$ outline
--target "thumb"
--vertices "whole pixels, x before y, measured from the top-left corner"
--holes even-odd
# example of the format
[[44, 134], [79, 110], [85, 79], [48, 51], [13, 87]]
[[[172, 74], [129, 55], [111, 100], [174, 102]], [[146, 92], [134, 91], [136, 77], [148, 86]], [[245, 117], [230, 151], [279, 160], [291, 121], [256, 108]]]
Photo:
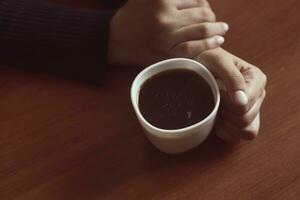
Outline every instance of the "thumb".
[[248, 103], [248, 98], [245, 91], [246, 91], [246, 83], [244, 78], [242, 74], [236, 66], [235, 66], [232, 55], [225, 51], [221, 53], [213, 56], [208, 59], [201, 59], [201, 62], [221, 81], [226, 90], [226, 91], [232, 102], [234, 104], [238, 106], [246, 106]]
[[246, 106], [248, 103], [248, 97], [246, 94], [246, 83], [244, 78], [242, 74], [236, 67], [233, 63], [221, 62], [219, 68], [218, 72], [216, 72], [217, 76], [221, 79], [226, 89], [228, 95], [231, 99], [232, 103], [238, 106]]

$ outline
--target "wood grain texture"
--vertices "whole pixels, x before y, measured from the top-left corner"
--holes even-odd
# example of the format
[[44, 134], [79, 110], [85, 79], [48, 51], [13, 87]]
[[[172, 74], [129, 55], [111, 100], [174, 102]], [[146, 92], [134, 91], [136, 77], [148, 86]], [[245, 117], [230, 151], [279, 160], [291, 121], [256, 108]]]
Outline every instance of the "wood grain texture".
[[132, 110], [129, 97], [130, 84], [139, 70], [132, 68], [118, 68], [110, 69], [104, 86], [98, 87], [46, 75], [34, 74], [3, 67], [0, 70], [0, 200], [18, 200], [103, 199], [107, 200], [120, 199], [150, 199], [169, 200], [186, 199], [249, 200], [270, 199], [287, 200], [300, 199], [300, 92], [299, 88], [300, 78], [300, 0], [269, 0], [265, 1], [255, 0], [210, 0], [219, 20], [227, 21], [230, 25], [230, 31], [227, 36], [225, 48], [260, 67], [268, 75], [267, 97], [262, 110], [262, 124], [260, 136], [254, 142], [243, 142], [234, 146], [229, 146], [212, 136], [204, 144], [193, 150], [178, 156], [170, 156], [159, 152], [146, 140]]

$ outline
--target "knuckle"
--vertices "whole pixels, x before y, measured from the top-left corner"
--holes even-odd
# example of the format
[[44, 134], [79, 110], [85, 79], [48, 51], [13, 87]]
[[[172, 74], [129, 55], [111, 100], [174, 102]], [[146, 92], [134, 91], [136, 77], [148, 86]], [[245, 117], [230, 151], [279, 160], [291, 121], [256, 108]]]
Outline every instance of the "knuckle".
[[211, 11], [211, 19], [209, 20], [213, 21], [216, 21], [216, 17], [215, 13]]
[[268, 84], [267, 83], [267, 77], [262, 71], [262, 80], [264, 85]]
[[202, 14], [198, 12], [198, 9], [194, 10], [192, 10], [189, 14], [192, 19], [199, 20], [199, 18], [203, 17], [202, 16]]
[[154, 22], [156, 29], [153, 31], [157, 31], [160, 32], [168, 29], [168, 28], [171, 24], [171, 22], [169, 18], [169, 17], [166, 16], [161, 14], [157, 14], [159, 15], [155, 15], [154, 18]]
[[213, 48], [213, 43], [209, 40], [207, 39], [202, 42], [201, 43], [199, 46], [199, 49], [203, 51], [208, 50], [212, 48]]
[[215, 21], [216, 19], [216, 17], [214, 13], [210, 8], [204, 7], [201, 9], [200, 15], [202, 15], [200, 16], [210, 21]]
[[181, 50], [181, 52], [184, 56], [189, 57], [192, 53], [192, 47], [191, 43], [187, 42], [183, 43], [182, 43], [180, 48]]
[[201, 29], [199, 31], [201, 35], [201, 36], [206, 37], [208, 37], [210, 34], [210, 28], [208, 24], [204, 24], [198, 28]]
[[200, 12], [202, 16], [202, 17], [206, 17], [210, 16], [211, 12], [210, 14], [210, 9], [206, 8], [202, 7], [204, 8], [201, 8], [201, 12]]
[[219, 54], [218, 52], [214, 51], [208, 51], [203, 53], [210, 61], [211, 62], [215, 61], [213, 62], [217, 63], [222, 63], [224, 61], [224, 57]]
[[255, 68], [257, 72], [257, 74], [261, 82], [262, 86], [261, 85], [262, 89], [264, 89], [267, 83], [267, 76], [266, 75], [260, 68], [256, 67]]
[[267, 82], [267, 77], [265, 73], [259, 68], [254, 66], [254, 70], [255, 69], [257, 74], [260, 75], [262, 81], [265, 83]]

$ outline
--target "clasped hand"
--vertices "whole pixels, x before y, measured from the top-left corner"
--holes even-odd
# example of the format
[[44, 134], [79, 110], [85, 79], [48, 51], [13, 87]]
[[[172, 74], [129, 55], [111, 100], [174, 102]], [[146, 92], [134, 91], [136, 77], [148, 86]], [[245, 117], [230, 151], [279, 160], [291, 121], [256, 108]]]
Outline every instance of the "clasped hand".
[[215, 132], [219, 137], [228, 142], [235, 142], [241, 139], [252, 139], [256, 137], [258, 133], [260, 124], [260, 109], [266, 94], [265, 90], [266, 82], [266, 76], [258, 67], [254, 66], [219, 47], [224, 43], [224, 36], [228, 30], [228, 25], [223, 22], [216, 22], [215, 14], [206, 0], [129, 0], [126, 5], [119, 10], [115, 15], [110, 25], [108, 59], [109, 63], [115, 65], [125, 65], [140, 66], [144, 67], [160, 60], [175, 57], [182, 57], [194, 59], [204, 64], [213, 74], [218, 79], [221, 93], [221, 105]]

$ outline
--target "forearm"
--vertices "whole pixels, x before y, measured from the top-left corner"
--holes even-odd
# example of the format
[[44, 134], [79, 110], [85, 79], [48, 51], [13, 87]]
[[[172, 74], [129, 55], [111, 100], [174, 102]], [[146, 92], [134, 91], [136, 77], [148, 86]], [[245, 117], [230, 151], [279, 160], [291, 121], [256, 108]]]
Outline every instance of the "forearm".
[[61, 74], [87, 80], [96, 81], [103, 77], [106, 63], [107, 39], [110, 20], [112, 17], [112, 12], [103, 12], [76, 10], [51, 4], [44, 1], [34, 0], [4, 0], [0, 2], [0, 64], [11, 65], [59, 74]]

